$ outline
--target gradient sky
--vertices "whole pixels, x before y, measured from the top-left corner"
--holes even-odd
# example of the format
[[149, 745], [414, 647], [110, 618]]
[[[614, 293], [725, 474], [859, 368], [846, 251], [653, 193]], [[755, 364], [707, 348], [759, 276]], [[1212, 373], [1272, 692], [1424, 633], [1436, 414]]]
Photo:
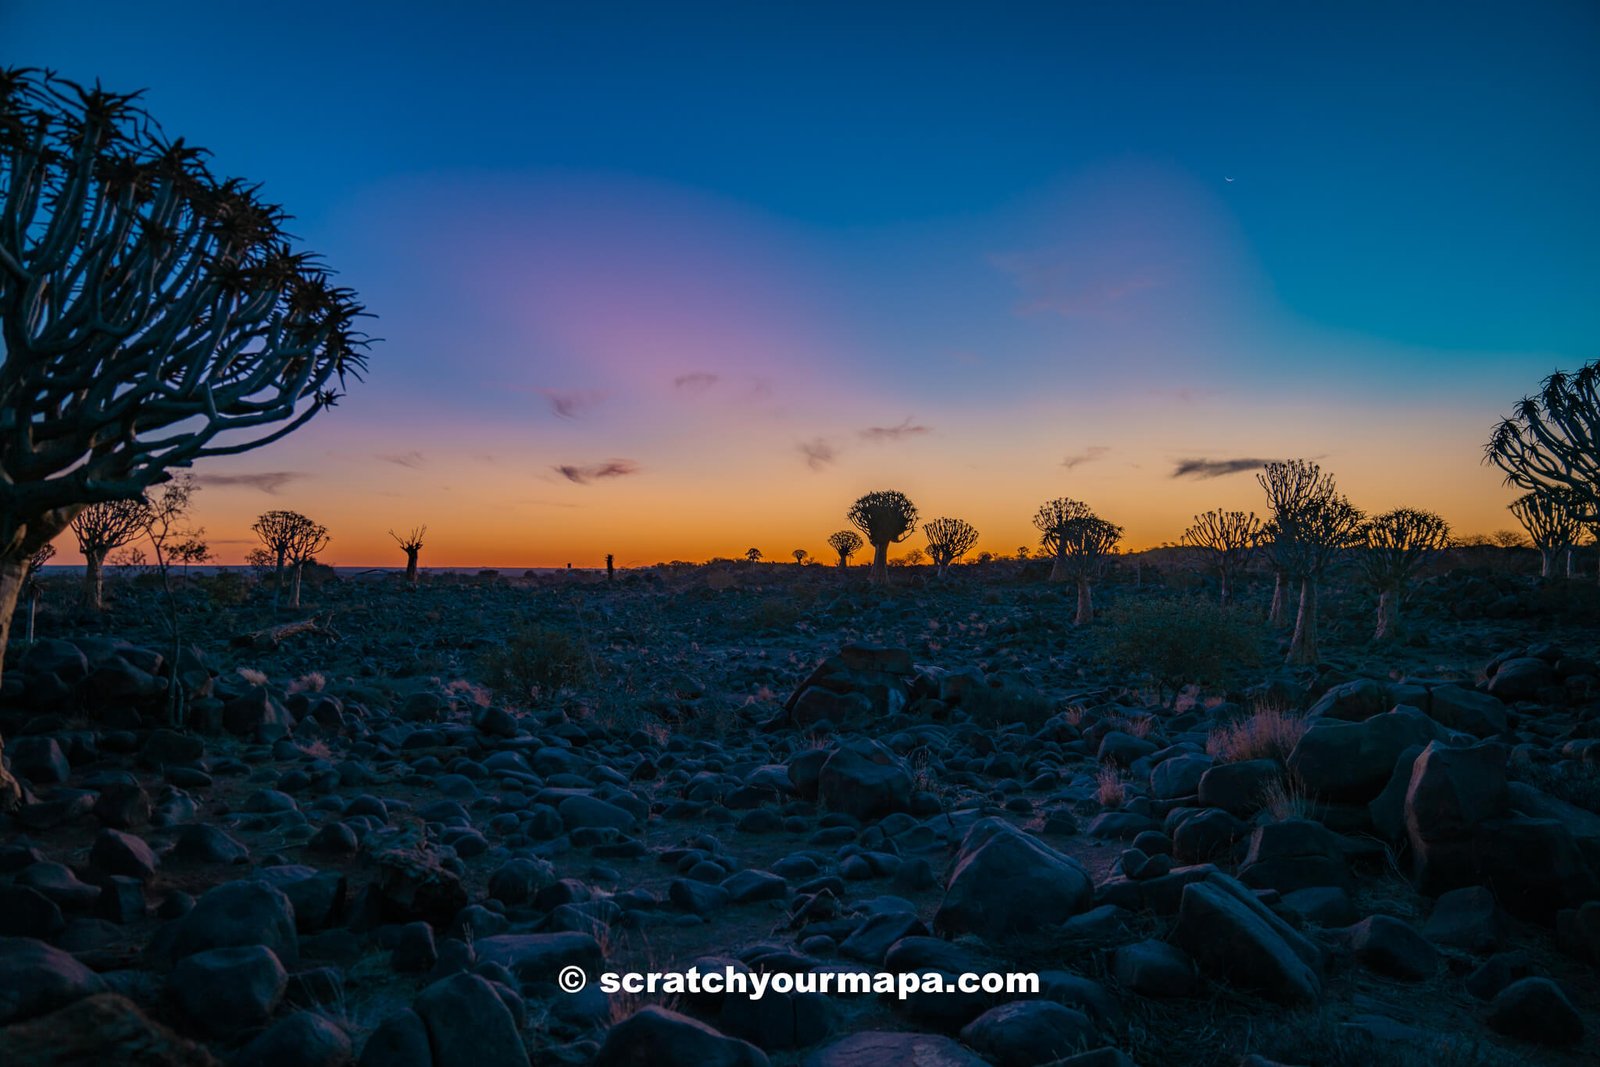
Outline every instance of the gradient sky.
[[1593, 4], [578, 4], [0, 0], [0, 63], [44, 66], [116, 89], [147, 87], [147, 106], [169, 132], [213, 149], [218, 172], [249, 176], [297, 218], [292, 227], [379, 315], [370, 376], [339, 406], [278, 446], [203, 466], [197, 518], [226, 563], [243, 557], [257, 512], [293, 507], [333, 529], [329, 563], [399, 563], [386, 530], [428, 524], [424, 565], [623, 565], [804, 548], [821, 556], [851, 499], [873, 488], [904, 490], [925, 515], [967, 517], [993, 552], [1036, 540], [1029, 518], [1042, 500], [1072, 495], [1123, 525], [1133, 548], [1175, 539], [1197, 510], [1264, 507], [1250, 473], [1175, 476], [1181, 462], [1316, 456], [1361, 507], [1433, 507], [1465, 534], [1513, 525], [1498, 473], [1478, 462], [1490, 426], [1549, 371], [1600, 356], [1600, 8]]

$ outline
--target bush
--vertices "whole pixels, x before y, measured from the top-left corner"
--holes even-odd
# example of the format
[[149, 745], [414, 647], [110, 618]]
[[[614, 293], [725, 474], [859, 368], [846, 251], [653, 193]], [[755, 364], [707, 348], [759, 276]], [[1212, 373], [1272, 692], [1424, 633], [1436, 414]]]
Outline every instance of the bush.
[[1134, 599], [1119, 604], [1107, 614], [1107, 623], [1100, 636], [1102, 654], [1112, 667], [1151, 678], [1161, 690], [1179, 691], [1184, 685], [1224, 686], [1234, 673], [1259, 664], [1262, 625], [1245, 611], [1206, 600], [1187, 598]]
[[578, 684], [589, 677], [593, 669], [592, 658], [586, 643], [566, 631], [545, 625], [532, 624], [518, 630], [483, 655], [481, 665], [485, 681], [495, 689], [532, 702], [562, 688]]

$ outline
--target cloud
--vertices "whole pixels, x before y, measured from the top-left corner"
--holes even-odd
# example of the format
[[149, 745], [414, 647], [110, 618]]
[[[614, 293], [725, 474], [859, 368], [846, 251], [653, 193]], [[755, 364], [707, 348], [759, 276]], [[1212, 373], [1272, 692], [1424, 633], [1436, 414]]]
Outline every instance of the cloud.
[[1069, 319], [1119, 317], [1124, 303], [1132, 296], [1164, 285], [1162, 278], [1146, 265], [1100, 261], [1103, 257], [1089, 256], [1081, 260], [1062, 250], [1045, 250], [1038, 252], [994, 254], [988, 258], [994, 268], [1011, 277], [1022, 296], [1014, 309], [1021, 315], [1053, 313]]
[[719, 382], [719, 376], [715, 374], [706, 372], [692, 372], [677, 376], [673, 382], [675, 388], [692, 392], [703, 392]]
[[1271, 461], [1257, 458], [1208, 459], [1202, 458], [1179, 460], [1171, 475], [1173, 479], [1188, 477], [1199, 479], [1207, 479], [1259, 469]]
[[604, 400], [604, 394], [593, 390], [568, 390], [540, 389], [536, 391], [547, 400], [553, 413], [562, 418], [574, 418], [583, 412], [596, 406]]
[[797, 448], [804, 458], [808, 466], [815, 471], [821, 471], [837, 460], [837, 451], [834, 446], [823, 438], [816, 438], [811, 441], [800, 443]]
[[897, 441], [907, 437], [922, 435], [932, 432], [931, 427], [913, 423], [909, 417], [901, 423], [887, 427], [870, 427], [860, 432], [860, 436], [864, 439], [879, 443]]
[[612, 459], [604, 462], [586, 465], [557, 465], [553, 469], [571, 482], [582, 485], [589, 484], [595, 480], [622, 477], [637, 473], [639, 469], [638, 463], [627, 459]]
[[1083, 452], [1068, 456], [1063, 461], [1062, 466], [1070, 470], [1082, 464], [1095, 461], [1103, 457], [1111, 451], [1110, 446], [1088, 446]]
[[238, 487], [258, 490], [269, 495], [275, 495], [288, 484], [306, 477], [306, 473], [291, 471], [279, 471], [247, 474], [206, 474], [197, 476], [197, 481], [204, 486], [213, 487]]
[[421, 468], [425, 463], [425, 456], [417, 450], [403, 453], [380, 455], [376, 457], [385, 462], [412, 469]]

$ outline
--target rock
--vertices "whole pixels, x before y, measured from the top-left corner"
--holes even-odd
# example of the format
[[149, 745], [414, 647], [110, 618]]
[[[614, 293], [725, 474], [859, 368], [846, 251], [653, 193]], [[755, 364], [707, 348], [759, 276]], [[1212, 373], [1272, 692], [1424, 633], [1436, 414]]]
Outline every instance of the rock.
[[158, 769], [169, 765], [192, 764], [203, 758], [205, 748], [203, 740], [199, 737], [164, 728], [158, 728], [150, 733], [140, 753], [143, 762]]
[[1251, 835], [1248, 850], [1239, 872], [1239, 880], [1254, 888], [1273, 888], [1284, 894], [1305, 888], [1329, 886], [1350, 890], [1355, 887], [1343, 852], [1335, 835], [1321, 824], [1308, 819], [1290, 819], [1256, 828]]
[[1502, 990], [1517, 980], [1533, 975], [1533, 963], [1524, 951], [1498, 952], [1488, 959], [1467, 977], [1465, 986], [1468, 993], [1480, 1000], [1490, 1001]]
[[1423, 930], [1423, 935], [1435, 944], [1458, 948], [1475, 953], [1488, 953], [1498, 947], [1504, 935], [1504, 919], [1491, 891], [1481, 886], [1470, 886], [1446, 892], [1439, 897]]
[[588, 933], [574, 932], [531, 934], [504, 934], [475, 939], [474, 945], [480, 964], [496, 964], [507, 967], [523, 985], [538, 984], [554, 985], [561, 968], [570, 965], [582, 967], [591, 982], [597, 981], [604, 964], [601, 948], [595, 938]]
[[90, 851], [90, 862], [98, 870], [109, 875], [122, 875], [148, 881], [153, 877], [160, 861], [147, 843], [137, 836], [113, 829], [107, 828], [101, 830], [95, 839]]
[[273, 1025], [245, 1046], [232, 1061], [230, 1067], [281, 1067], [292, 1064], [296, 1067], [344, 1067], [353, 1060], [352, 1042], [346, 1032], [324, 1016], [313, 1012], [296, 1011]]
[[65, 928], [66, 922], [59, 905], [39, 891], [29, 886], [0, 883], [0, 938], [22, 938], [38, 936], [54, 939]]
[[1391, 774], [1399, 754], [1412, 745], [1423, 745], [1446, 738], [1446, 730], [1416, 708], [1401, 706], [1358, 723], [1325, 720], [1314, 723], [1296, 745], [1286, 765], [1310, 795], [1329, 801], [1367, 803], [1379, 794]]
[[638, 821], [633, 814], [618, 806], [592, 796], [575, 795], [565, 798], [558, 806], [558, 811], [568, 832], [582, 827], [611, 828], [629, 833], [636, 829]]
[[205, 863], [240, 864], [249, 861], [250, 851], [245, 845], [218, 827], [202, 823], [190, 823], [179, 830], [170, 857], [190, 862]]
[[1133, 992], [1145, 996], [1169, 997], [1190, 996], [1196, 991], [1198, 984], [1194, 962], [1186, 953], [1172, 945], [1157, 940], [1148, 940], [1115, 948], [1111, 957], [1111, 973], [1119, 984]]
[[374, 1031], [365, 1044], [358, 1062], [360, 1067], [432, 1067], [433, 1061], [427, 1029], [418, 1015], [407, 1009], [385, 1019]]
[[1444, 726], [1481, 738], [1497, 737], [1507, 731], [1506, 707], [1497, 696], [1453, 685], [1442, 685], [1432, 688], [1430, 703], [1432, 717]]
[[1396, 842], [1405, 837], [1405, 800], [1416, 758], [1421, 754], [1424, 746], [1414, 745], [1406, 747], [1397, 758], [1389, 780], [1380, 793], [1368, 805], [1368, 813], [1374, 828], [1385, 841]]
[[1140, 758], [1156, 752], [1159, 746], [1149, 740], [1132, 735], [1122, 731], [1113, 730], [1106, 733], [1102, 739], [1097, 754], [1097, 761], [1103, 764], [1108, 763], [1125, 768]]
[[432, 927], [424, 922], [414, 922], [403, 926], [391, 952], [390, 967], [398, 973], [424, 973], [432, 969], [438, 961], [438, 954]]
[[1269, 784], [1282, 777], [1282, 769], [1276, 760], [1258, 759], [1215, 765], [1203, 774], [1198, 785], [1199, 804], [1204, 807], [1219, 808], [1237, 816], [1248, 817], [1265, 806], [1265, 795]]
[[0, 1029], [0, 1062], [10, 1067], [64, 1067], [68, 1065], [114, 1064], [118, 1067], [218, 1067], [218, 1062], [205, 1048], [150, 1020], [130, 999], [114, 993], [100, 993], [86, 997], [33, 1020]]
[[1183, 888], [1178, 920], [1171, 936], [1172, 942], [1189, 953], [1203, 971], [1282, 1004], [1313, 1003], [1321, 997], [1321, 983], [1315, 971], [1296, 953], [1287, 939], [1270, 922], [1240, 899], [1211, 881], [1192, 883]]
[[769, 1067], [768, 1057], [751, 1043], [726, 1035], [699, 1021], [655, 1005], [650, 1005], [637, 1011], [611, 1028], [591, 1067]]
[[1575, 907], [1587, 900], [1600, 899], [1600, 875], [1585, 856], [1570, 824], [1562, 819], [1513, 816], [1480, 822], [1474, 830], [1474, 856], [1477, 874], [1509, 913], [1548, 924], [1560, 909]]
[[1093, 906], [1094, 889], [1088, 873], [1076, 861], [995, 817], [976, 822], [963, 840], [934, 920], [935, 928], [953, 933], [970, 932], [986, 939], [1027, 932], [1059, 923]]
[[1444, 891], [1477, 883], [1474, 843], [1477, 825], [1506, 813], [1509, 802], [1505, 776], [1506, 747], [1495, 742], [1485, 742], [1465, 749], [1445, 748], [1438, 742], [1429, 743], [1414, 763], [1405, 803], [1405, 825], [1413, 856], [1413, 877], [1419, 891], [1432, 897]]
[[1325, 927], [1342, 927], [1354, 924], [1359, 917], [1349, 893], [1342, 888], [1329, 886], [1306, 888], [1284, 893], [1279, 903], [1279, 909], [1303, 922]]
[[294, 966], [299, 960], [298, 941], [293, 908], [287, 896], [280, 890], [263, 882], [250, 880], [225, 883], [209, 890], [197, 900], [194, 907], [178, 920], [171, 951], [174, 961], [210, 949], [260, 945], [268, 947], [283, 964]]
[[187, 955], [175, 966], [167, 981], [168, 993], [194, 1024], [211, 1036], [220, 1037], [264, 1024], [282, 999], [288, 977], [277, 956], [267, 947], [259, 945], [211, 949]]
[[1498, 1033], [1543, 1045], [1560, 1046], [1575, 1044], [1583, 1039], [1585, 1029], [1582, 1018], [1560, 988], [1547, 978], [1529, 977], [1514, 982], [1504, 988], [1494, 997], [1487, 1015], [1488, 1025]]
[[1235, 842], [1249, 832], [1250, 826], [1237, 817], [1219, 809], [1205, 809], [1190, 815], [1181, 822], [1173, 833], [1173, 853], [1175, 860], [1181, 864], [1197, 864], [1231, 857]]
[[1020, 1000], [991, 1008], [962, 1029], [960, 1036], [964, 1042], [997, 1067], [1027, 1067], [1052, 1061], [1081, 1050], [1097, 1042], [1096, 1027], [1084, 1013], [1047, 1000]]
[[907, 937], [924, 936], [929, 932], [914, 912], [892, 912], [871, 915], [838, 946], [840, 956], [877, 966], [883, 962], [891, 946]]
[[1374, 679], [1360, 678], [1336, 686], [1326, 692], [1308, 711], [1307, 718], [1325, 718], [1356, 722], [1362, 722], [1384, 711], [1388, 704], [1385, 687]]
[[780, 993], [769, 989], [759, 1001], [747, 996], [729, 995], [722, 1001], [718, 1023], [723, 1033], [749, 1042], [768, 1052], [809, 1047], [827, 1038], [835, 1027], [838, 1013], [831, 999], [819, 993]]
[[863, 1031], [849, 1036], [813, 1052], [802, 1062], [802, 1067], [990, 1067], [989, 1063], [950, 1038], [933, 1034], [883, 1031]]
[[729, 892], [731, 903], [745, 903], [766, 900], [781, 900], [787, 897], [789, 890], [788, 883], [784, 878], [765, 870], [746, 869], [736, 872], [720, 883], [721, 887]]
[[372, 889], [376, 894], [378, 911], [388, 922], [403, 922], [422, 920], [442, 927], [470, 902], [467, 892], [456, 872], [443, 864], [441, 857], [433, 847], [423, 846], [387, 848], [375, 857], [379, 875]]
[[98, 918], [121, 925], [134, 922], [144, 917], [146, 906], [143, 881], [132, 877], [112, 875], [106, 878], [96, 897], [94, 911]]
[[1195, 754], [1184, 754], [1164, 760], [1151, 771], [1151, 796], [1157, 799], [1173, 799], [1196, 795], [1201, 777], [1214, 765], [1212, 757]]
[[1439, 952], [1406, 923], [1387, 915], [1375, 915], [1344, 931], [1344, 939], [1357, 960], [1374, 972], [1402, 980], [1421, 981], [1433, 976], [1442, 961]]
[[712, 915], [728, 905], [731, 899], [728, 891], [717, 885], [686, 878], [672, 880], [668, 888], [668, 900], [680, 910], [696, 915], [705, 916]]
[[526, 857], [518, 857], [506, 861], [490, 875], [488, 883], [488, 897], [510, 906], [514, 906], [530, 902], [538, 892], [556, 881], [554, 869], [548, 861]]
[[874, 741], [858, 740], [843, 744], [831, 754], [820, 770], [818, 780], [818, 798], [824, 807], [864, 821], [911, 809], [912, 779], [903, 762], [888, 749]]
[[478, 975], [462, 972], [429, 985], [417, 998], [413, 1008], [427, 1029], [434, 1067], [527, 1067], [528, 1057], [520, 1036], [516, 1019], [490, 983]]
[[24, 937], [0, 937], [0, 1027], [51, 1012], [81, 998], [104, 991], [105, 985], [101, 978], [70, 955], [43, 942]]
[[1533, 657], [1518, 657], [1501, 662], [1494, 670], [1487, 687], [1489, 693], [1504, 701], [1530, 700], [1538, 698], [1541, 690], [1554, 684], [1556, 680], [1551, 666], [1541, 659]]
[[70, 764], [55, 738], [44, 736], [23, 736], [11, 740], [7, 747], [12, 772], [27, 779], [33, 785], [54, 785], [64, 783], [70, 778]]
[[262, 686], [253, 686], [243, 694], [226, 703], [221, 710], [222, 726], [230, 733], [266, 741], [274, 740], [291, 732], [294, 724], [292, 715]]
[[94, 817], [104, 826], [120, 830], [128, 830], [148, 822], [152, 812], [152, 804], [148, 793], [136, 783], [112, 783], [102, 788], [93, 808]]

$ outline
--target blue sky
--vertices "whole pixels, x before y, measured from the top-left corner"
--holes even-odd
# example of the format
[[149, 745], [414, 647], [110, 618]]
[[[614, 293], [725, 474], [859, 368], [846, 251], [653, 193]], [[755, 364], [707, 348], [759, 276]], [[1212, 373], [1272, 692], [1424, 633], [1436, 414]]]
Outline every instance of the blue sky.
[[[948, 468], [985, 523], [1015, 541], [1038, 500], [1065, 493], [1124, 507], [1134, 540], [1170, 538], [1209, 491], [1219, 505], [1258, 506], [1249, 477], [1174, 485], [1170, 465], [1193, 454], [1319, 455], [1368, 506], [1433, 505], [1465, 529], [1500, 525], [1505, 494], [1475, 454], [1491, 420], [1553, 367], [1599, 356], [1600, 9], [1591, 4], [774, 4], [58, 3], [0, 0], [0, 59], [147, 93], [148, 106], [168, 130], [214, 150], [218, 170], [256, 178], [297, 217], [295, 228], [381, 316], [373, 377], [339, 412], [278, 449], [232, 461], [229, 471], [294, 475], [271, 492], [217, 482], [217, 527], [296, 491], [331, 508], [372, 509], [359, 492], [462, 498], [461, 549], [499, 558], [513, 549], [479, 535], [502, 487], [559, 506], [576, 542], [647, 499], [713, 482], [735, 495], [781, 471], [792, 490], [770, 510], [774, 538], [827, 505], [813, 539], [825, 537], [855, 490]], [[639, 473], [578, 486], [551, 469], [628, 457]], [[641, 556], [685, 554], [706, 531], [685, 526], [629, 548]], [[493, 458], [498, 479], [457, 478], [466, 455]], [[997, 466], [1016, 472], [999, 497], [985, 494]], [[803, 448], [819, 440], [835, 454], [818, 468]], [[726, 467], [729, 440], [749, 464]], [[923, 427], [885, 439], [868, 430]], [[716, 387], [673, 386], [701, 374]]]

